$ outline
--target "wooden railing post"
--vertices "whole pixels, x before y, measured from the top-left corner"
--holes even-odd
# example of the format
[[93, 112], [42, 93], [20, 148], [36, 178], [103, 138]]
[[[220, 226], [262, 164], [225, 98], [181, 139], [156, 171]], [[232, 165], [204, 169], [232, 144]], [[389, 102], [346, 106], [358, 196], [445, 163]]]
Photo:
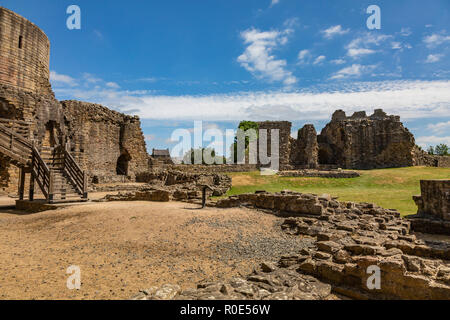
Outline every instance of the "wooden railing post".
[[[33, 152], [32, 158], [31, 171], [30, 177], [29, 196], [29, 201], [33, 201], [34, 199], [34, 194], [35, 176], [35, 161], [36, 163], [35, 157]], [[33, 149], [34, 147], [34, 141], [33, 143]]]
[[19, 191], [18, 189], [19, 196], [19, 200], [24, 200], [24, 196], [25, 182], [25, 169], [24, 167], [20, 167], [19, 172], [19, 187], [18, 185]]
[[54, 198], [54, 174], [53, 170], [50, 170], [49, 181], [48, 199], [48, 200], [50, 203], [53, 202]]
[[88, 198], [87, 182], [88, 178], [87, 180], [87, 174], [85, 170], [83, 173], [83, 198], [86, 199]]

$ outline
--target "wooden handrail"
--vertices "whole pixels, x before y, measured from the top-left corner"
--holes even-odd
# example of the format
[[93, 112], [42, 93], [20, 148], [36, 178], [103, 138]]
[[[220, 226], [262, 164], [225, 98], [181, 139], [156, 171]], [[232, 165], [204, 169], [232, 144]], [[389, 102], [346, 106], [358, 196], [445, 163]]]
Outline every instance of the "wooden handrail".
[[64, 159], [64, 170], [69, 176], [72, 180], [78, 190], [83, 196], [85, 198], [87, 198], [87, 177], [86, 173], [82, 170], [68, 150], [68, 146], [67, 144], [63, 151]]

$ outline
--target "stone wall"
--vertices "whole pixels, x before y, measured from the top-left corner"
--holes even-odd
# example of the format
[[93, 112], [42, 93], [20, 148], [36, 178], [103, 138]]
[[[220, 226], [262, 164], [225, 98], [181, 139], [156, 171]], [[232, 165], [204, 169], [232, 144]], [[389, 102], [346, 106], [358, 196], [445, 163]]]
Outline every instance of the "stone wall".
[[399, 116], [388, 115], [380, 109], [376, 109], [372, 116], [367, 116], [364, 111], [356, 112], [351, 116], [347, 117], [344, 111], [339, 110], [334, 113], [331, 120], [318, 136], [313, 125], [305, 125], [298, 133], [297, 139], [290, 137], [291, 123], [286, 121], [259, 122], [260, 129], [280, 129], [280, 170], [316, 168], [370, 169], [379, 168], [402, 167], [417, 165], [438, 166], [450, 166], [450, 157], [441, 157], [431, 156], [423, 152], [419, 153], [415, 143], [414, 136], [401, 124]]
[[421, 195], [412, 197], [418, 207], [418, 211], [416, 215], [409, 216], [413, 230], [418, 232], [450, 235], [450, 180], [421, 180]]
[[445, 167], [449, 168], [450, 166], [450, 156], [445, 156], [431, 155], [424, 151], [417, 148], [415, 148], [414, 151], [414, 165], [418, 166], [439, 167]]
[[433, 216], [437, 218], [445, 220], [450, 221], [450, 180], [420, 180], [421, 192], [421, 196], [414, 197], [415, 202], [418, 206], [418, 214], [425, 214]]
[[28, 20], [5, 8], [0, 7], [0, 83], [11, 85], [33, 93], [51, 94], [51, 89], [49, 79], [49, 67], [50, 45], [48, 38], [40, 29]]
[[258, 170], [258, 166], [249, 164], [232, 164], [210, 165], [198, 165], [192, 164], [194, 165], [182, 164], [178, 164], [174, 165], [168, 165], [161, 167], [169, 170], [176, 170], [185, 172], [206, 173], [217, 173], [238, 172], [249, 172]]
[[389, 116], [378, 108], [372, 116], [366, 116], [365, 112], [357, 112], [348, 118], [342, 110], [335, 111], [332, 120], [322, 131], [318, 138], [319, 142], [319, 162], [326, 164], [335, 164], [342, 168], [349, 169], [366, 169], [413, 166], [414, 162], [414, 158], [413, 151], [415, 147], [415, 141], [413, 135], [403, 126], [398, 116]]
[[[166, 285], [164, 291], [172, 294], [163, 296], [162, 288], [154, 288], [136, 296], [135, 299], [305, 299], [325, 299], [332, 292], [354, 299], [411, 299], [420, 300], [437, 299], [448, 300], [450, 296], [450, 244], [445, 241], [434, 240], [430, 241], [411, 233], [410, 222], [401, 218], [400, 213], [394, 210], [385, 209], [369, 203], [342, 202], [328, 194], [322, 196], [285, 191], [280, 193], [267, 193], [243, 194], [219, 200], [217, 206], [223, 208], [242, 206], [259, 209], [280, 216], [288, 216], [280, 227], [287, 235], [313, 240], [313, 246], [303, 249], [297, 254], [283, 255], [277, 263], [268, 262], [256, 267], [254, 272], [243, 279], [233, 279], [227, 282], [206, 282], [197, 284], [196, 288], [182, 291], [175, 285]], [[380, 270], [380, 287], [369, 288], [374, 268]]]
[[[263, 122], [258, 122], [259, 130], [267, 130], [267, 154], [270, 158], [271, 154], [271, 130], [279, 130], [279, 166], [280, 170], [283, 170], [291, 168], [290, 162], [291, 142], [290, 144], [291, 129], [292, 125], [291, 122], [285, 121], [267, 121]], [[262, 165], [262, 167], [267, 167], [271, 165]], [[271, 161], [278, 161], [275, 158]], [[259, 145], [258, 148], [259, 151]]]
[[108, 177], [119, 175], [129, 176], [133, 178], [138, 174], [148, 170], [148, 156], [144, 137], [140, 125], [140, 119], [136, 116], [129, 116], [109, 109], [101, 105], [76, 101], [61, 101], [68, 125], [69, 137], [71, 152], [83, 169], [88, 171], [90, 176], [94, 176], [102, 182], [108, 181]]
[[299, 130], [297, 140], [293, 143], [291, 143], [291, 162], [294, 166], [303, 165], [309, 168], [313, 169], [318, 167], [318, 153], [319, 149], [317, 139], [317, 134], [315, 129], [313, 125], [307, 123], [303, 128]]
[[[148, 156], [139, 118], [121, 114], [101, 106], [82, 102], [68, 101], [61, 103], [56, 100], [49, 81], [49, 67], [50, 43], [43, 31], [26, 19], [0, 6], [0, 118], [28, 121], [30, 125], [30, 139], [34, 140], [38, 148], [45, 145], [49, 147], [69, 141], [73, 154], [83, 169], [87, 170], [91, 177], [95, 176], [103, 182], [120, 180], [117, 174], [118, 170], [133, 179], [135, 175], [148, 169]], [[18, 169], [10, 165], [8, 161], [0, 157], [0, 193], [16, 193], [17, 187]]]

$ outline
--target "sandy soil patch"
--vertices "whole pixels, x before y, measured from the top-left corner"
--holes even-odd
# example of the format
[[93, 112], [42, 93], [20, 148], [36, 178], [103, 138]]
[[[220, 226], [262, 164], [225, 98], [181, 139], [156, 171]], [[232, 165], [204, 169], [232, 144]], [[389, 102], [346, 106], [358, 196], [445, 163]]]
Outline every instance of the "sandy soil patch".
[[[264, 261], [277, 261], [281, 255], [297, 252], [303, 247], [312, 245], [310, 240], [287, 236], [280, 231], [281, 218], [248, 209], [225, 209], [207, 208], [199, 211], [196, 205], [181, 203], [113, 202], [109, 203], [93, 203], [30, 215], [20, 215], [0, 211], [0, 299], [128, 299], [141, 289], [168, 283], [176, 283], [187, 289], [202, 279], [219, 280], [250, 272], [255, 264]], [[81, 267], [82, 288], [78, 291], [68, 290], [66, 286], [67, 277], [66, 270], [71, 264]]]

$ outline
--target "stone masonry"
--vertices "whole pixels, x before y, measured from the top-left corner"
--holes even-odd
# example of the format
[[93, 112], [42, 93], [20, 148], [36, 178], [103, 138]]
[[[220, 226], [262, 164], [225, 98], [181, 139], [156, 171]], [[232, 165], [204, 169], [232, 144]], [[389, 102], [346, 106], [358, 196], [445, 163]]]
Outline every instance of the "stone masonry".
[[[370, 203], [341, 202], [335, 197], [284, 191], [276, 194], [263, 192], [233, 196], [217, 201], [217, 207], [226, 208], [242, 206], [257, 209], [270, 214], [286, 217], [281, 229], [290, 236], [314, 240], [314, 247], [302, 249], [298, 254], [282, 256], [278, 261], [271, 261], [255, 267], [254, 272], [244, 277], [222, 282], [213, 282], [203, 281], [191, 289], [183, 290], [175, 284], [149, 288], [136, 295], [134, 299], [153, 300], [176, 299], [214, 299], [218, 300], [239, 299], [292, 299], [299, 300], [328, 299], [331, 293], [354, 299], [431, 299], [448, 300], [450, 296], [450, 243], [443, 241], [431, 240], [411, 232], [410, 221], [401, 218], [397, 211], [382, 208]], [[380, 288], [369, 288], [368, 283], [373, 272], [367, 271], [376, 266], [380, 271]]]
[[270, 122], [259, 122], [260, 128], [280, 130], [280, 170], [311, 169], [309, 168], [328, 169], [338, 168], [347, 169], [368, 169], [415, 166], [420, 165], [446, 167], [450, 166], [450, 157], [444, 157], [432, 156], [418, 149], [413, 135], [403, 126], [399, 116], [387, 115], [382, 109], [378, 109], [368, 117], [364, 111], [356, 112], [351, 116], [347, 116], [344, 111], [339, 110], [334, 113], [331, 120], [318, 135], [313, 125], [308, 124], [299, 130], [297, 140], [290, 136], [291, 123], [286, 121]]
[[148, 156], [139, 118], [122, 114], [97, 104], [75, 101], [61, 101], [68, 125], [70, 146], [72, 152], [84, 170], [88, 171], [90, 175], [100, 182], [106, 182], [116, 175], [130, 176], [134, 179], [136, 175], [148, 170]]
[[348, 118], [341, 109], [335, 112], [330, 123], [326, 125], [318, 138], [319, 142], [319, 162], [325, 164], [334, 164], [345, 169], [365, 169], [412, 166], [414, 164], [413, 159], [413, 151], [415, 147], [415, 141], [413, 136], [403, 125], [400, 121], [400, 117], [396, 116], [389, 116], [380, 109], [377, 109], [373, 115], [367, 117], [365, 112], [357, 112]]
[[413, 230], [420, 232], [442, 234], [446, 234], [450, 235], [450, 180], [421, 180], [421, 196], [414, 196], [413, 198], [418, 208], [417, 214], [409, 217]]
[[[76, 159], [88, 173], [93, 181], [121, 180], [124, 176], [134, 179], [135, 174], [148, 170], [148, 157], [139, 118], [122, 114], [94, 104], [71, 101], [61, 103], [56, 100], [49, 81], [50, 42], [44, 32], [28, 20], [5, 8], [0, 7], [0, 119], [19, 120], [29, 122], [29, 138], [35, 142], [39, 150], [42, 146], [51, 147], [68, 142]], [[0, 155], [0, 193], [17, 193], [18, 170]]]

